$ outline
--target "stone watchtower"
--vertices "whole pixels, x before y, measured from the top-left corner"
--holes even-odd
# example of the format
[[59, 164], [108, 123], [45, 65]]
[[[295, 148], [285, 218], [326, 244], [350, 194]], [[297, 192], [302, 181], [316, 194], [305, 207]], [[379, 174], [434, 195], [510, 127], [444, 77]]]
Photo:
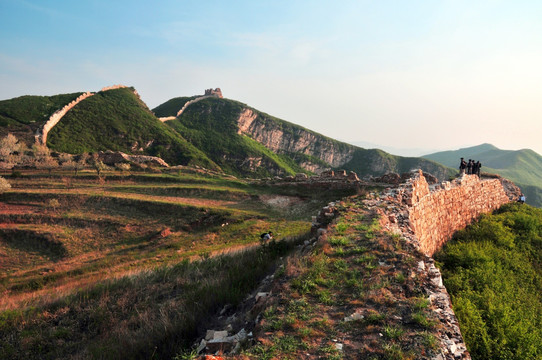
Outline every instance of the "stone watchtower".
[[206, 89], [205, 92], [204, 96], [213, 96], [219, 98], [223, 98], [223, 96], [220, 88], [212, 89]]

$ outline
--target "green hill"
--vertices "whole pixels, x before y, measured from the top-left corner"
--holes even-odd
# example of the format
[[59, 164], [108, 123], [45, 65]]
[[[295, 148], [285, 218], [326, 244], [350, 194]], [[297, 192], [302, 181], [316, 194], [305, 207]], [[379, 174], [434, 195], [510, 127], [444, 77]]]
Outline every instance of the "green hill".
[[83, 101], [67, 113], [62, 119], [50, 132], [48, 136], [48, 146], [57, 151], [72, 153], [78, 153], [110, 150], [138, 154], [144, 154], [162, 157], [167, 162], [173, 164], [196, 164], [214, 169], [218, 167], [202, 153], [179, 135], [157, 119], [140, 99], [133, 93], [133, 89], [127, 88], [98, 92], [97, 94]]
[[529, 149], [515, 150], [502, 150], [490, 144], [482, 144], [482, 145], [451, 151], [446, 151], [425, 155], [424, 158], [436, 161], [444, 165], [457, 169], [459, 165], [459, 159], [463, 156], [466, 160], [473, 159], [482, 162], [482, 171], [492, 173], [498, 174], [511, 180], [519, 186], [526, 195], [528, 204], [542, 207], [542, 156]]
[[[388, 154], [379, 150], [367, 150], [332, 139], [297, 125], [274, 117], [235, 101], [227, 99], [209, 98], [190, 105], [180, 117], [166, 123], [173, 128], [227, 172], [245, 175], [292, 174], [296, 172], [304, 172], [330, 168], [354, 171], [361, 175], [381, 175], [391, 171], [400, 173], [416, 168], [420, 168], [442, 179], [446, 178], [451, 174], [450, 170], [432, 161], [419, 158], [405, 158]], [[191, 98], [181, 97], [169, 100], [152, 111], [160, 117], [175, 116], [178, 110]], [[239, 121], [240, 116], [245, 111], [249, 111], [256, 117], [251, 127], [241, 132]], [[298, 143], [307, 143], [305, 147], [300, 148]], [[330, 158], [343, 160], [332, 163]], [[331, 157], [325, 157], [331, 152], [335, 154]]]
[[[77, 153], [111, 150], [129, 153], [159, 156], [171, 164], [196, 165], [240, 176], [260, 177], [292, 175], [301, 172], [309, 174], [328, 169], [343, 169], [357, 172], [360, 176], [373, 175], [378, 176], [388, 172], [405, 172], [419, 167], [443, 180], [449, 176], [450, 170], [427, 159], [394, 156], [380, 150], [368, 150], [338, 141], [259, 111], [237, 101], [219, 98], [208, 98], [190, 105], [179, 118], [165, 123], [160, 122], [157, 117], [175, 116], [185, 103], [197, 96], [174, 98], [157, 107], [151, 112], [135, 93], [132, 87], [99, 92], [82, 101], [69, 111], [48, 134], [47, 145], [58, 152]], [[36, 130], [55, 112], [82, 94], [75, 93], [48, 97], [26, 96], [0, 102], [0, 123], [3, 134], [12, 133], [29, 144], [33, 143]], [[252, 126], [241, 123], [241, 117], [248, 111], [253, 121]]]
[[171, 99], [164, 103], [153, 109], [153, 113], [158, 117], [176, 116], [177, 112], [183, 107], [185, 103], [198, 97], [199, 96], [192, 96], [190, 97], [179, 97]]
[[[224, 99], [208, 98], [189, 106], [179, 119], [165, 122], [172, 128], [203, 152], [226, 172], [238, 175], [250, 176], [289, 175], [306, 171], [291, 158], [282, 154], [277, 154], [258, 142], [247, 136], [238, 134], [237, 120], [245, 105], [235, 101]], [[176, 98], [154, 109], [155, 113], [164, 116], [173, 116], [184, 104], [183, 100], [191, 98]], [[162, 111], [168, 104], [171, 110], [167, 112]], [[170, 106], [175, 102], [177, 106]]]
[[6, 100], [0, 101], [0, 136], [4, 136], [8, 133], [12, 133], [30, 145], [34, 140], [34, 134], [38, 127], [45, 123], [52, 114], [82, 94], [83, 93], [72, 93], [70, 94], [63, 94], [52, 96], [32, 96], [28, 95]]

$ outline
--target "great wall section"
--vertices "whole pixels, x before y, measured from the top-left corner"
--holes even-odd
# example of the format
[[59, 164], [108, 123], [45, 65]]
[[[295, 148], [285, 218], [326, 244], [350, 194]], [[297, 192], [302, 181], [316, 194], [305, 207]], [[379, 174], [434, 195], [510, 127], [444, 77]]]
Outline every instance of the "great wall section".
[[440, 354], [437, 358], [441, 360], [448, 359], [471, 359], [463, 339], [457, 319], [453, 310], [450, 297], [443, 283], [440, 271], [435, 265], [432, 256], [450, 240], [455, 232], [466, 227], [484, 213], [488, 213], [516, 199], [520, 193], [520, 189], [505, 178], [480, 178], [476, 175], [463, 175], [452, 181], [438, 183], [434, 181], [430, 185], [420, 169], [410, 173], [405, 182], [389, 188], [372, 199], [366, 200], [366, 203], [371, 210], [380, 215], [380, 223], [390, 232], [402, 236], [426, 256], [425, 260], [419, 261], [413, 271], [425, 274], [430, 280], [426, 290], [432, 309], [444, 329], [440, 338]]
[[[480, 216], [516, 199], [520, 192], [519, 188], [504, 178], [489, 176], [463, 175], [452, 181], [439, 183], [435, 177], [417, 170], [402, 175], [388, 174], [378, 178], [362, 182], [354, 172], [328, 171], [309, 177], [304, 174], [279, 178], [259, 180], [269, 186], [301, 185], [317, 191], [324, 188], [366, 190], [370, 191], [362, 202], [366, 211], [377, 216], [384, 231], [400, 236], [415, 249], [414, 262], [408, 265], [409, 277], [422, 279], [424, 296], [428, 301], [430, 311], [439, 324], [437, 328], [439, 334], [435, 352], [430, 358], [437, 360], [467, 360], [471, 359], [462, 335], [457, 318], [453, 310], [450, 297], [444, 285], [440, 271], [435, 265], [432, 255], [450, 239], [455, 231], [465, 228]], [[250, 319], [240, 331], [225, 322], [223, 331], [208, 330], [205, 338], [195, 343], [198, 353], [214, 353], [217, 345], [222, 349], [235, 349], [242, 340], [253, 335], [245, 332], [245, 326], [257, 328], [261, 320], [260, 311], [280, 298], [279, 294], [273, 292], [274, 282], [272, 274], [266, 278], [255, 292], [244, 301], [248, 306], [228, 318]], [[312, 221], [313, 238], [299, 247], [299, 251], [306, 254], [318, 244], [326, 241], [329, 227], [340, 220], [346, 199], [327, 204]], [[363, 319], [361, 308], [352, 315], [346, 316], [344, 321], [351, 321], [356, 316]], [[380, 266], [389, 266], [384, 261]]]
[[[47, 141], [47, 136], [51, 129], [58, 124], [59, 121], [65, 116], [68, 111], [72, 109], [82, 101], [96, 94], [92, 92], [86, 92], [81, 95], [61, 109], [52, 114], [45, 124], [38, 130], [35, 136], [36, 143], [43, 145], [46, 145]], [[102, 88], [100, 92], [124, 88], [128, 88], [129, 87], [121, 84]], [[135, 89], [133, 93], [139, 97], [139, 95]]]
[[388, 189], [381, 199], [379, 205], [381, 209], [384, 223], [417, 243], [421, 251], [430, 257], [443, 246], [452, 236], [454, 232], [464, 228], [481, 215], [490, 212], [511, 201], [517, 199], [521, 190], [511, 182], [503, 178], [480, 178], [476, 175], [463, 175], [452, 181], [429, 184], [421, 170], [417, 170], [404, 184]]
[[182, 108], [177, 112], [176, 116], [162, 117], [158, 119], [163, 122], [176, 119], [177, 117], [181, 116], [184, 111], [191, 105], [195, 103], [210, 97], [223, 98], [223, 96], [220, 88], [215, 88], [217, 89], [206, 89], [204, 95], [188, 101], [184, 104]]

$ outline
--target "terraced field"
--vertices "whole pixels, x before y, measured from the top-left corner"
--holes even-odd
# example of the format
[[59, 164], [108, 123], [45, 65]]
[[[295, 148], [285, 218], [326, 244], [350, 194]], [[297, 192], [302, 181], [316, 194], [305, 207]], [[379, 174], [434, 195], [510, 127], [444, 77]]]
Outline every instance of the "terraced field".
[[[234, 178], [203, 173], [199, 170], [186, 168], [165, 173], [137, 173], [128, 175], [110, 171], [100, 178], [90, 171], [75, 177], [70, 172], [29, 172], [15, 178], [7, 177], [13, 188], [0, 196], [0, 336], [0, 358], [67, 358], [71, 357], [94, 358], [117, 358], [121, 352], [127, 358], [146, 357], [158, 351], [160, 359], [174, 355], [181, 343], [188, 341], [197, 330], [196, 324], [219, 307], [244, 297], [267, 271], [276, 258], [309, 232], [311, 216], [324, 204], [347, 194], [328, 191], [313, 193], [295, 185], [279, 188], [253, 184]], [[142, 322], [148, 324], [150, 313], [154, 313], [164, 321], [164, 309], [175, 302], [175, 311], [190, 313], [191, 320], [167, 320], [175, 330], [163, 333], [164, 324], [157, 319], [145, 332], [146, 342], [128, 345], [110, 341], [128, 336], [136, 340]], [[212, 284], [226, 291], [224, 295], [206, 294], [208, 305], [194, 304], [182, 297], [194, 289], [207, 289]], [[259, 245], [259, 234], [271, 229], [281, 245], [263, 251]], [[134, 292], [145, 296], [121, 300]], [[93, 331], [87, 329], [89, 321], [95, 321]], [[188, 310], [182, 307], [187, 304], [198, 309]], [[121, 302], [123, 310], [114, 309]], [[152, 348], [162, 344], [159, 351]]]

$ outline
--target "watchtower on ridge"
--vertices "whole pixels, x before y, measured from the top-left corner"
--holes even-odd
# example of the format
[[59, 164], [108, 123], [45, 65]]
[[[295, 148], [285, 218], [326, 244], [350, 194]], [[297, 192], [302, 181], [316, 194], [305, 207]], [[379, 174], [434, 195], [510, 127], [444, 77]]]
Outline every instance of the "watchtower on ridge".
[[213, 89], [211, 88], [205, 90], [205, 96], [213, 96], [219, 98], [223, 98], [223, 96], [220, 88]]

